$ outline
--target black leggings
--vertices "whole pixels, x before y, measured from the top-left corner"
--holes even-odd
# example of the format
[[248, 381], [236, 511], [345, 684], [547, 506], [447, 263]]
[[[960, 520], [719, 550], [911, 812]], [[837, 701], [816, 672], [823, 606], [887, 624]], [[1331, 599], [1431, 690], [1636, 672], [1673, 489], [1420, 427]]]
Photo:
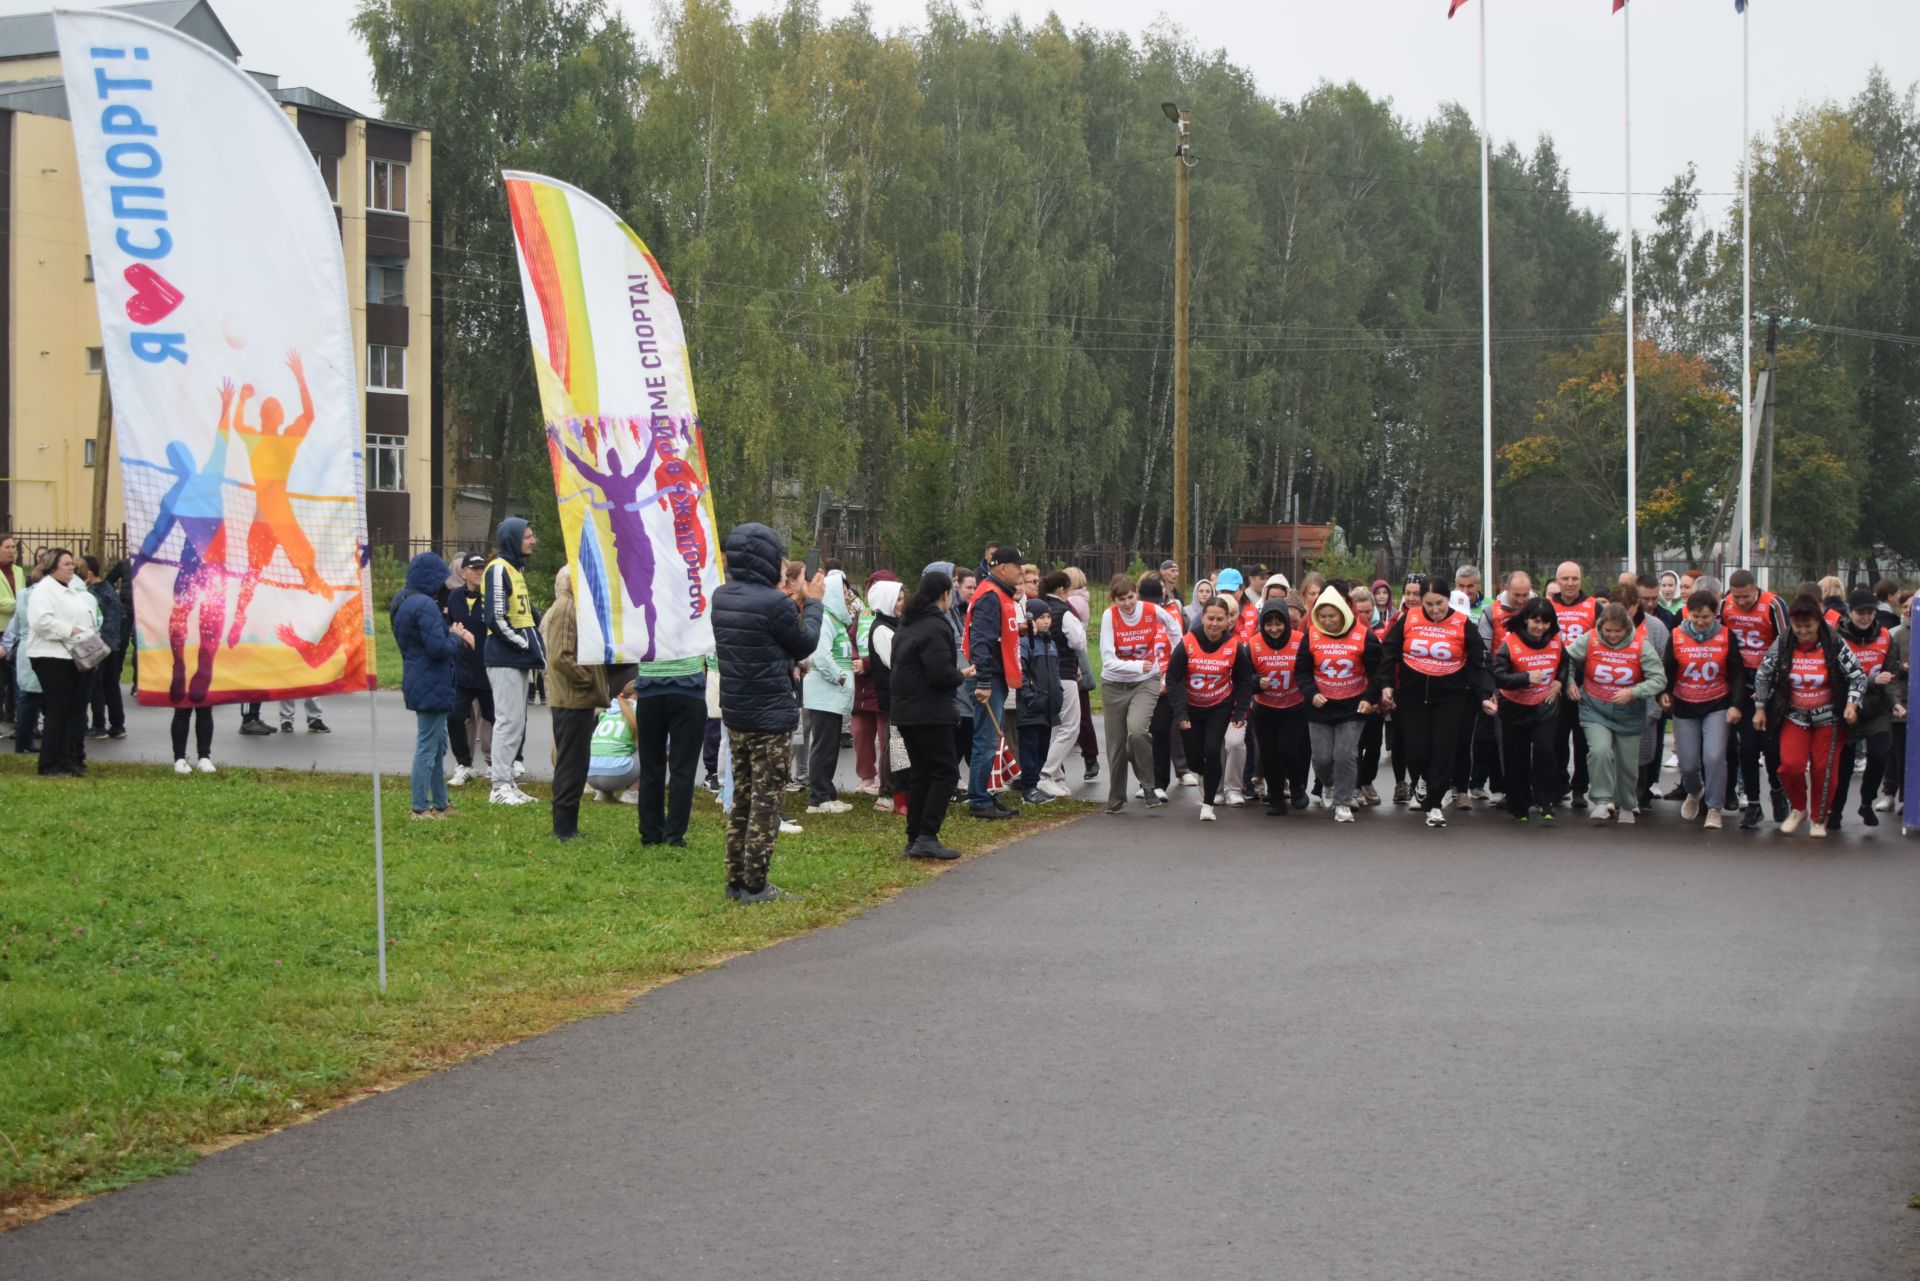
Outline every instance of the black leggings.
[[1356, 778], [1356, 787], [1366, 787], [1372, 785], [1378, 775], [1385, 735], [1386, 720], [1383, 715], [1377, 713], [1364, 718], [1358, 758], [1358, 772]]
[[1269, 809], [1280, 809], [1289, 796], [1304, 797], [1311, 760], [1308, 738], [1308, 724], [1304, 704], [1284, 709], [1271, 708], [1255, 703], [1251, 718], [1252, 736], [1258, 746], [1262, 774], [1266, 783]]
[[1761, 796], [1759, 770], [1762, 759], [1766, 762], [1771, 790], [1779, 791], [1779, 729], [1776, 722], [1763, 732], [1752, 725], [1754, 709], [1753, 701], [1750, 695], [1739, 704], [1743, 716], [1736, 726], [1738, 757], [1738, 780], [1741, 784], [1745, 804], [1757, 804]]
[[937, 838], [959, 777], [955, 734], [948, 726], [936, 724], [896, 726], [908, 751], [911, 767], [907, 796], [906, 836], [910, 844], [922, 836]]
[[1211, 708], [1189, 707], [1187, 711], [1188, 728], [1182, 731], [1188, 768], [1196, 764], [1201, 766], [1204, 804], [1213, 804], [1222, 780], [1225, 735], [1232, 718], [1232, 700], [1228, 699]]
[[1151, 740], [1154, 772], [1153, 786], [1162, 793], [1168, 790], [1171, 780], [1171, 745], [1173, 733], [1178, 732], [1173, 725], [1171, 700], [1163, 695], [1156, 704], [1149, 726]]
[[[1886, 772], [1893, 735], [1889, 732], [1867, 734], [1864, 739], [1866, 755], [1861, 794], [1862, 809], [1869, 808], [1877, 798]], [[1856, 743], [1846, 743], [1841, 747], [1833, 799], [1830, 809], [1830, 815], [1839, 816], [1843, 811], [1855, 769]]]
[[212, 711], [208, 706], [193, 708], [178, 708], [174, 710], [171, 723], [171, 737], [174, 756], [177, 761], [187, 759], [187, 741], [189, 721], [193, 724], [196, 754], [200, 758], [210, 758], [214, 726]]
[[1425, 779], [1428, 807], [1440, 806], [1443, 793], [1454, 783], [1454, 769], [1460, 742], [1462, 720], [1471, 708], [1466, 694], [1460, 693], [1432, 703], [1412, 702], [1399, 705], [1395, 714], [1402, 724], [1402, 739], [1408, 760], [1409, 782]]
[[1565, 777], [1557, 755], [1558, 717], [1552, 710], [1543, 714], [1529, 707], [1523, 712], [1502, 715], [1499, 729], [1502, 741], [1507, 810], [1516, 817], [1525, 817], [1531, 807], [1545, 808], [1559, 797], [1565, 786]]

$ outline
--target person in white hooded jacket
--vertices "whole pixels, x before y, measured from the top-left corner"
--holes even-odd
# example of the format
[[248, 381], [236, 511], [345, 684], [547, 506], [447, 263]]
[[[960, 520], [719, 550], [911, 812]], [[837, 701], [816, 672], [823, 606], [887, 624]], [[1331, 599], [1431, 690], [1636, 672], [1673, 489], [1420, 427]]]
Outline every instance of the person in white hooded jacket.
[[853, 667], [852, 604], [843, 571], [832, 570], [825, 577], [822, 627], [802, 689], [802, 703], [808, 721], [808, 814], [848, 813], [853, 807], [838, 797], [834, 776], [839, 755], [841, 732], [853, 709], [855, 672]]
[[1171, 641], [1163, 611], [1142, 601], [1136, 583], [1125, 574], [1116, 576], [1110, 584], [1110, 605], [1100, 629], [1104, 713], [1109, 773], [1109, 797], [1106, 813], [1117, 814], [1125, 810], [1128, 766], [1144, 788], [1148, 808], [1166, 804], [1164, 796], [1154, 786], [1154, 749], [1151, 730], [1171, 652]]
[[27, 605], [27, 639], [25, 653], [42, 688], [44, 723], [38, 769], [43, 776], [85, 776], [84, 736], [86, 707], [86, 673], [80, 672], [72, 653], [75, 644], [97, 637], [101, 619], [96, 602], [76, 572], [75, 556], [65, 549], [53, 549], [47, 577], [29, 594]]

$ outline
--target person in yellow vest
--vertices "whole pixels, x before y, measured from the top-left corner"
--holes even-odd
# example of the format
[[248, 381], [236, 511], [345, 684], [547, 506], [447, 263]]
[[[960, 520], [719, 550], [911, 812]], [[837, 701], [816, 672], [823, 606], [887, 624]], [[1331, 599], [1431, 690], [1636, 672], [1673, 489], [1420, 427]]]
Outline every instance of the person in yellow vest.
[[533, 673], [545, 667], [545, 650], [534, 614], [523, 569], [537, 542], [534, 532], [527, 520], [512, 516], [500, 523], [497, 533], [498, 554], [487, 564], [482, 583], [488, 629], [484, 657], [495, 710], [490, 804], [529, 804], [535, 800], [516, 785], [512, 764], [524, 743], [529, 685]]

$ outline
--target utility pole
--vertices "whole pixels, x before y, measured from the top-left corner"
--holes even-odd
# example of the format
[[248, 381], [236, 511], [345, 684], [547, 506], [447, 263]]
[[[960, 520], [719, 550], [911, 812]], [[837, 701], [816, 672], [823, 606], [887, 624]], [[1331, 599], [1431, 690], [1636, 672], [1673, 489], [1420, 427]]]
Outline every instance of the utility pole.
[[[1162, 104], [1163, 112], [1176, 127], [1176, 194], [1174, 306], [1174, 507], [1172, 525], [1174, 549], [1178, 555], [1178, 544], [1189, 537], [1188, 499], [1189, 485], [1189, 377], [1190, 373], [1189, 208], [1190, 171], [1189, 140], [1190, 112], [1169, 101]], [[1189, 573], [1197, 574], [1197, 548], [1183, 556]]]
[[109, 471], [113, 454], [112, 405], [109, 379], [103, 367], [101, 375], [95, 443], [95, 451], [91, 503], [91, 535], [92, 553], [106, 565], [107, 512], [110, 477]]
[[[1774, 552], [1771, 523], [1773, 494], [1775, 405], [1777, 382], [1776, 358], [1779, 317], [1777, 313], [1769, 316], [1766, 344], [1767, 358], [1767, 388], [1762, 410], [1761, 432], [1764, 439], [1763, 452], [1761, 502], [1761, 548], [1770, 562]], [[1770, 566], [1763, 566], [1758, 570], [1761, 586], [1770, 588]]]

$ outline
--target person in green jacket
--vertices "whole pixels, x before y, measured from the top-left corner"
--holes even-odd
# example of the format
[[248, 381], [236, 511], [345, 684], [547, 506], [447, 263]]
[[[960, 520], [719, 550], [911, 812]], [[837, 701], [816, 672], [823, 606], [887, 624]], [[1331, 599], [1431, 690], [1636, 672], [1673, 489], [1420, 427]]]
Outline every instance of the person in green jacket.
[[1635, 628], [1625, 606], [1612, 602], [1600, 608], [1596, 628], [1569, 641], [1566, 650], [1572, 680], [1567, 695], [1577, 703], [1579, 724], [1587, 742], [1592, 821], [1599, 823], [1615, 817], [1622, 825], [1634, 822], [1641, 740], [1646, 728], [1648, 700], [1666, 689], [1666, 672], [1657, 647], [1642, 628]]

